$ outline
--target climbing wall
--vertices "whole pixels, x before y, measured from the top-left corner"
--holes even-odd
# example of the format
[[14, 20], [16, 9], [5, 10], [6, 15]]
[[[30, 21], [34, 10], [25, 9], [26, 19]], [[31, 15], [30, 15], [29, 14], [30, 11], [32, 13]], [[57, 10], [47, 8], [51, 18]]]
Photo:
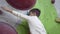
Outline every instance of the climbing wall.
[[51, 4], [51, 0], [44, 0], [46, 1], [42, 0], [38, 0], [38, 6], [38, 7], [36, 5], [37, 9], [39, 7], [39, 8], [41, 11], [41, 16], [39, 17], [42, 22], [44, 25], [46, 29], [47, 33], [48, 34], [60, 34], [60, 24], [56, 23], [55, 20], [57, 16], [56, 10], [53, 4]]
[[[47, 32], [47, 34], [60, 34], [60, 24], [56, 22], [55, 23], [56, 16], [57, 18], [57, 13], [55, 8], [53, 4], [51, 4], [51, 0], [37, 0], [37, 2], [34, 8], [37, 8], [41, 10], [41, 16], [38, 18], [41, 20], [45, 27]], [[17, 28], [18, 33], [21, 34], [28, 34], [28, 31], [30, 30], [26, 29], [27, 27], [27, 25], [24, 21], [21, 26], [20, 24]], [[25, 26], [22, 26], [23, 25]], [[22, 31], [22, 32], [21, 33], [21, 31]]]

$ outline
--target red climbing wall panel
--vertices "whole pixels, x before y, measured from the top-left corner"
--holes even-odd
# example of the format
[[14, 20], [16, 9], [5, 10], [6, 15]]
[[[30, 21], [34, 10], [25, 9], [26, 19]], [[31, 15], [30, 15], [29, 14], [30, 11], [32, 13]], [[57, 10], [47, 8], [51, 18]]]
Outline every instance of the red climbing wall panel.
[[6, 0], [11, 6], [17, 9], [23, 10], [27, 10], [31, 8], [35, 5], [36, 1], [37, 0]]

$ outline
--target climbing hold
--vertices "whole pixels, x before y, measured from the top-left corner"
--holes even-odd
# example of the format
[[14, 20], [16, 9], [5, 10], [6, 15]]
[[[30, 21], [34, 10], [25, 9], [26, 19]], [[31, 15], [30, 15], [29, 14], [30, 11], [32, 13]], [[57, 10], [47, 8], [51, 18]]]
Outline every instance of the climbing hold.
[[36, 1], [37, 0], [6, 0], [8, 3], [9, 4], [13, 7], [17, 9], [23, 10], [27, 10], [30, 9], [35, 5]]
[[16, 30], [11, 26], [8, 24], [4, 22], [0, 22], [0, 34], [17, 34]]

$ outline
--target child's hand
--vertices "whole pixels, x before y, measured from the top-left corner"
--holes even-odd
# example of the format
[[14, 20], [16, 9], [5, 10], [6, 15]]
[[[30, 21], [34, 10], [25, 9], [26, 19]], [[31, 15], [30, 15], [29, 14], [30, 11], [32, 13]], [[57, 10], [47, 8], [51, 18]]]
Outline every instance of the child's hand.
[[12, 10], [8, 9], [10, 8], [5, 7], [1, 7], [2, 9], [7, 11], [11, 13], [12, 13]]
[[2, 9], [7, 11], [10, 10], [6, 7], [1, 7]]

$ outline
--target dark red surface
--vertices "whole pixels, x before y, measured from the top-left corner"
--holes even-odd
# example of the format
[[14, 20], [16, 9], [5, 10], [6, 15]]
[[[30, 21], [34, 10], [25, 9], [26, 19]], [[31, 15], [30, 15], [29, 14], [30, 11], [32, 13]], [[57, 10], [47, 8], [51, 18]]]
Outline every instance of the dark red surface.
[[0, 34], [17, 34], [16, 30], [11, 26], [9, 24], [2, 22], [0, 22]]
[[51, 0], [51, 3], [54, 4], [55, 2], [55, 0]]
[[37, 0], [6, 0], [11, 6], [17, 9], [23, 10], [27, 10], [31, 8], [35, 5], [36, 1]]
[[0, 9], [0, 15], [3, 14], [3, 13]]

